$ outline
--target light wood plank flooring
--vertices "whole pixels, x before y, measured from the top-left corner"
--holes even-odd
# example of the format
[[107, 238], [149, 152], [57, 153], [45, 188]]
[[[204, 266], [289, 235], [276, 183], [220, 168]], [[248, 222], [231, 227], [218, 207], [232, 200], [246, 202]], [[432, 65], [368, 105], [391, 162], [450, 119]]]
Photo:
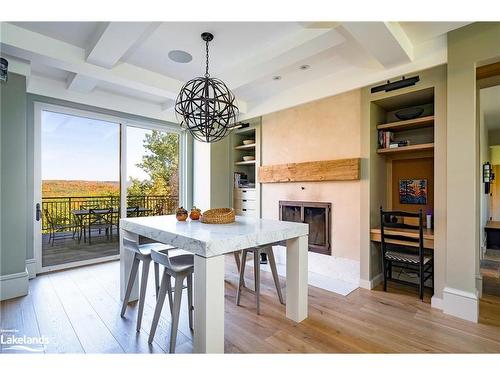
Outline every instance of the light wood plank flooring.
[[[309, 318], [300, 324], [285, 318], [285, 307], [279, 304], [270, 274], [262, 272], [262, 285], [261, 316], [256, 315], [253, 294], [243, 291], [241, 307], [235, 306], [237, 275], [232, 256], [228, 257], [226, 264], [225, 319], [225, 352], [232, 353], [428, 353], [434, 352], [455, 353], [479, 352], [484, 353], [500, 353], [500, 297], [486, 296], [481, 302], [481, 322], [476, 324], [451, 317], [431, 308], [429, 302], [420, 302], [414, 290], [393, 285], [388, 293], [378, 290], [370, 291], [358, 289], [346, 297], [313, 287], [309, 287]], [[119, 284], [119, 262], [110, 262], [40, 276], [30, 281], [30, 295], [1, 303], [1, 330], [18, 330], [16, 335], [47, 336], [50, 342], [43, 350], [47, 353], [162, 353], [167, 351], [170, 332], [170, 316], [165, 305], [153, 345], [148, 345], [147, 340], [155, 303], [152, 274], [149, 285], [142, 330], [136, 334], [135, 325], [137, 305], [131, 304], [124, 319], [120, 318]], [[177, 353], [192, 353], [192, 336], [188, 326], [186, 307], [184, 303], [181, 313], [180, 331], [178, 335]], [[249, 264], [247, 285], [252, 286]]]

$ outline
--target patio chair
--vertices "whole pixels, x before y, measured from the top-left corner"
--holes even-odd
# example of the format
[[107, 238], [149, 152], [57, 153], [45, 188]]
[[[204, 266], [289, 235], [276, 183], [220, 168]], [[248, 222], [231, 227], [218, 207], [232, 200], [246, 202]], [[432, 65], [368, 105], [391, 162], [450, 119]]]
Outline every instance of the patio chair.
[[98, 229], [100, 235], [103, 229], [109, 241], [111, 238], [111, 233], [113, 225], [113, 208], [101, 209], [92, 209], [92, 207], [89, 211], [89, 215], [87, 227], [88, 227], [88, 233], [89, 245], [91, 245], [91, 239], [92, 229]]
[[154, 209], [154, 215], [156, 216], [160, 216], [165, 214], [165, 206], [164, 202], [158, 202], [160, 203], [156, 203]]
[[44, 214], [47, 221], [49, 233], [49, 238], [48, 242], [53, 246], [56, 239], [62, 239], [69, 237], [65, 235], [58, 236], [60, 238], [56, 238], [56, 235], [61, 233], [68, 232], [72, 232], [74, 238], [74, 224], [63, 224], [57, 223], [57, 221], [47, 208], [44, 209]]

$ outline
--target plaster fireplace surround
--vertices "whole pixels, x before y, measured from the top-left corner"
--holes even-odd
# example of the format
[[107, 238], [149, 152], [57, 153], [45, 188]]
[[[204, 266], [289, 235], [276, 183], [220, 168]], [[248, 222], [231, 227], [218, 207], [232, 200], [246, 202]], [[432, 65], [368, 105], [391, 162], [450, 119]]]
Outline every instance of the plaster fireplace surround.
[[[315, 286], [345, 295], [358, 287], [360, 274], [361, 222], [361, 178], [332, 181], [323, 178], [331, 172], [332, 164], [325, 163], [310, 173], [286, 173], [304, 167], [304, 163], [320, 161], [335, 161], [344, 160], [344, 165], [350, 165], [349, 169], [341, 169], [347, 173], [356, 162], [352, 159], [361, 157], [361, 90], [355, 90], [268, 114], [262, 117], [261, 134], [261, 165], [267, 167], [266, 172], [272, 171], [278, 181], [261, 183], [261, 213], [263, 218], [279, 219], [279, 201], [326, 202], [331, 204], [331, 219], [330, 256], [309, 251], [309, 284]], [[274, 246], [275, 255], [280, 271], [284, 272], [286, 259], [284, 247]], [[318, 171], [323, 179], [311, 180], [311, 176]]]

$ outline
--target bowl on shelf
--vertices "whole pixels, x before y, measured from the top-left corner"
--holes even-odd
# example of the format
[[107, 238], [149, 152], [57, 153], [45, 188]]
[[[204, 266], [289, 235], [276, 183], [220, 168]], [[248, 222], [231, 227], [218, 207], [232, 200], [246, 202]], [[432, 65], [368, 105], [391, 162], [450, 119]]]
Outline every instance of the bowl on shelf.
[[412, 108], [407, 108], [399, 110], [395, 113], [395, 115], [398, 119], [403, 120], [408, 120], [417, 118], [422, 115], [423, 111], [424, 113], [424, 108], [420, 107], [410, 107]]
[[243, 156], [243, 161], [251, 161], [255, 160], [255, 156]]
[[242, 141], [243, 145], [249, 145], [255, 143], [255, 140], [253, 139], [247, 139]]

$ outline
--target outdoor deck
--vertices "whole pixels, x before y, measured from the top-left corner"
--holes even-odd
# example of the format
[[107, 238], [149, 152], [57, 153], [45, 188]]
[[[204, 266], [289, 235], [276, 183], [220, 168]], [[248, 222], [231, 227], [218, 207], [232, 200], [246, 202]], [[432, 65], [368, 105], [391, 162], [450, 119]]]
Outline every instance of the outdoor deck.
[[[43, 267], [59, 265], [118, 255], [119, 251], [119, 238], [117, 226], [120, 209], [120, 200], [118, 196], [72, 196], [68, 197], [42, 197], [42, 263]], [[131, 217], [138, 216], [161, 215], [174, 213], [178, 203], [178, 196], [165, 196], [149, 195], [145, 196], [129, 195], [127, 199], [127, 216]], [[85, 242], [83, 238], [78, 242], [78, 234], [82, 227], [88, 235], [88, 223], [91, 218], [114, 223], [111, 237], [109, 240], [102, 229], [100, 234], [97, 229], [92, 229], [92, 243]], [[110, 214], [91, 213], [90, 209], [97, 210], [113, 210]], [[56, 239], [53, 244], [49, 239], [49, 235], [53, 231]], [[72, 230], [76, 230], [74, 237]]]
[[42, 264], [44, 267], [88, 260], [98, 258], [111, 256], [119, 254], [119, 243], [118, 235], [115, 230], [110, 241], [103, 232], [100, 236], [98, 233], [92, 235], [92, 245], [82, 239], [79, 244], [78, 237], [72, 238], [72, 232], [57, 233], [57, 236], [53, 246], [48, 241], [49, 235], [45, 233], [42, 237]]

